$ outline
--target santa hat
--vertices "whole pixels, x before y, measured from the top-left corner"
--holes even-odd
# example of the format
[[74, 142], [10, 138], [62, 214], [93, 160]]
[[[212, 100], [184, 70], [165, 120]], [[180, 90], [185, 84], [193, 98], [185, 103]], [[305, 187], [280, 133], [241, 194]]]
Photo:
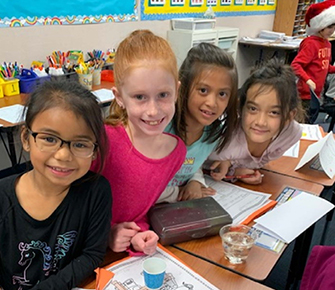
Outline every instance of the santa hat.
[[335, 24], [335, 0], [326, 0], [326, 1], [310, 5], [307, 11], [305, 16], [306, 28], [306, 32], [308, 35], [312, 35], [329, 26], [330, 25]]

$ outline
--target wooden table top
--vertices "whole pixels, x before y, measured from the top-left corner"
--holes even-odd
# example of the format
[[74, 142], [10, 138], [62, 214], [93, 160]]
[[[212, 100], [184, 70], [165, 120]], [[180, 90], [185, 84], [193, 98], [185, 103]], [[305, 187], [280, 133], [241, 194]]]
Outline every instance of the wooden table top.
[[[224, 257], [221, 239], [218, 235], [207, 238], [198, 239], [176, 244], [175, 246], [180, 249], [223, 267], [229, 269], [258, 281], [263, 281], [269, 274], [282, 254], [280, 253], [276, 253], [261, 247], [253, 246], [246, 262], [242, 264], [236, 265], [230, 264]], [[272, 194], [271, 199], [276, 199], [284, 188], [288, 186], [320, 195], [323, 189], [322, 185], [313, 183], [267, 171], [261, 170], [264, 175], [262, 184], [258, 185], [253, 185], [245, 184], [241, 182], [237, 182], [236, 185], [253, 190]]]
[[[181, 260], [192, 269], [211, 283], [215, 286], [220, 289], [231, 290], [258, 290], [272, 289], [270, 288], [222, 268], [186, 253], [170, 246], [167, 247], [167, 249], [178, 258]], [[82, 288], [87, 289], [95, 289], [95, 282], [94, 277], [91, 281], [87, 282], [82, 285]], [[116, 260], [112, 252], [109, 252], [105, 260], [105, 264], [109, 259], [109, 264]]]
[[315, 143], [315, 141], [301, 140], [300, 139], [299, 157], [297, 158], [283, 156], [276, 160], [271, 161], [265, 165], [263, 169], [274, 172], [293, 177], [308, 181], [314, 182], [320, 184], [324, 186], [332, 186], [335, 181], [335, 176], [331, 179], [322, 171], [315, 170], [310, 168], [311, 161], [298, 170], [295, 170], [295, 168], [298, 164], [303, 155], [307, 149], [309, 145]]

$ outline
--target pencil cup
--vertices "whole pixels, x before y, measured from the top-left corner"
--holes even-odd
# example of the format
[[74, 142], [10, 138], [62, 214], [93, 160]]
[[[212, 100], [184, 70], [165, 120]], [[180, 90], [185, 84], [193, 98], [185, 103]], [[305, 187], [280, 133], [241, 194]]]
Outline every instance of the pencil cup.
[[251, 249], [257, 238], [257, 233], [247, 226], [241, 225], [240, 224], [234, 225], [230, 224], [222, 227], [219, 233], [221, 237], [224, 251], [225, 257], [230, 263], [235, 264], [240, 264], [244, 262], [247, 258]]
[[78, 74], [79, 80], [80, 83], [89, 90], [92, 90], [92, 86], [93, 74]]
[[144, 262], [142, 263], [145, 285], [148, 289], [152, 290], [159, 289], [163, 285], [166, 268], [166, 263], [163, 259], [155, 257], [151, 257], [144, 260]]
[[93, 85], [100, 85], [101, 83], [101, 69], [95, 69], [93, 73]]

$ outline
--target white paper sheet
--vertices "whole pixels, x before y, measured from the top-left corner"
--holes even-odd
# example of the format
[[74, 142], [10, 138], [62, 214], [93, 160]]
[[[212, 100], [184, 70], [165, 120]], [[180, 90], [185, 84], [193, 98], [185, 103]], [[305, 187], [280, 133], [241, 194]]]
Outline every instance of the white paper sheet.
[[103, 103], [103, 102], [107, 102], [112, 100], [113, 98], [114, 100], [114, 95], [112, 91], [113, 90], [105, 89], [100, 89], [92, 92], [99, 100], [99, 101]]
[[329, 178], [333, 178], [335, 174], [335, 141], [332, 133], [328, 133], [326, 141], [323, 147], [319, 153], [320, 165], [321, 163], [322, 168]]
[[301, 139], [306, 140], [318, 141], [318, 140], [322, 139], [322, 134], [319, 125], [307, 124], [301, 124], [301, 125], [303, 128], [303, 130]]
[[288, 243], [292, 241], [329, 211], [334, 208], [334, 205], [327, 200], [305, 192], [302, 192], [297, 196], [263, 215], [255, 220], [256, 224], [254, 227], [259, 229]]
[[300, 140], [296, 143], [283, 154], [283, 156], [290, 157], [298, 158], [299, 154], [300, 142]]
[[335, 141], [332, 133], [328, 133], [324, 138], [315, 143], [310, 145], [296, 167], [295, 170], [299, 169], [311, 160], [319, 153], [320, 163], [322, 168], [329, 178], [333, 178], [335, 174]]
[[258, 192], [246, 189], [232, 184], [227, 182], [214, 181], [214, 180], [207, 176], [205, 176], [205, 180], [207, 185], [215, 189], [217, 192], [213, 197], [230, 215], [233, 219], [233, 223], [239, 223], [248, 217], [252, 213], [263, 206], [268, 202], [271, 195], [266, 193]]
[[0, 109], [0, 119], [2, 119], [8, 122], [13, 123], [18, 123], [22, 121], [23, 121], [22, 114], [24, 107], [23, 105], [17, 104], [15, 105], [9, 106], [1, 108]]

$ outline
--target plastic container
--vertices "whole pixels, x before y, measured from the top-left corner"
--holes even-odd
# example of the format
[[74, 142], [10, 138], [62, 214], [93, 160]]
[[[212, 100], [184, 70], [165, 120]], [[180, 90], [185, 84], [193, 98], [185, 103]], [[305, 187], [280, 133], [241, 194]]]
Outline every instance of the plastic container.
[[182, 18], [180, 19], [171, 19], [172, 29], [175, 30], [193, 30], [210, 29], [214, 29], [215, 27], [216, 20], [214, 19], [194, 18]]
[[113, 70], [102, 70], [101, 75], [101, 81], [115, 82], [114, 81], [114, 77]]
[[234, 41], [236, 41], [236, 40], [235, 36], [234, 38], [220, 38], [218, 41], [218, 46], [222, 49], [228, 50], [229, 49], [232, 47]]
[[168, 204], [159, 204], [153, 207], [149, 212], [149, 219], [152, 227], [159, 237], [161, 244], [165, 245], [182, 242], [194, 239], [218, 234], [221, 227], [227, 224], [232, 223], [232, 219], [228, 213], [211, 197], [206, 197], [204, 198], [191, 200]]
[[19, 83], [19, 79], [14, 78], [12, 79], [4, 80], [0, 78], [0, 83], [2, 87], [3, 95], [5, 96], [9, 96], [16, 95], [20, 94]]
[[89, 90], [92, 90], [93, 74], [78, 74], [79, 79], [79, 83]]
[[[75, 81], [78, 82], [79, 80], [78, 75], [75, 71], [73, 72], [66, 73], [59, 75], [48, 75], [52, 78], [50, 79], [58, 78], [71, 81]], [[48, 74], [49, 72], [49, 68], [47, 68], [45, 69]]]
[[2, 85], [1, 78], [0, 80], [0, 98], [3, 98], [4, 97]]
[[40, 77], [38, 77], [36, 73], [32, 71], [27, 69], [23, 69], [20, 76], [16, 77], [20, 80], [19, 83], [20, 92], [23, 93], [30, 93], [34, 91], [34, 89], [44, 82], [48, 80], [50, 80], [50, 76]]

